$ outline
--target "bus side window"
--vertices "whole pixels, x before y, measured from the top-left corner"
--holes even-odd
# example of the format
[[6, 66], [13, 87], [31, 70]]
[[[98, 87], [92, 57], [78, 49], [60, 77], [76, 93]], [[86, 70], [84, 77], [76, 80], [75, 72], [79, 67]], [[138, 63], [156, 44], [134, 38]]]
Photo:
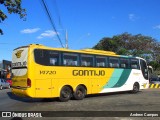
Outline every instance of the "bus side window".
[[82, 61], [81, 64], [81, 66], [87, 66], [87, 62], [86, 61]]
[[106, 67], [106, 57], [98, 56], [96, 56], [96, 67]]
[[38, 64], [48, 66], [55, 66], [59, 65], [59, 52], [49, 50], [41, 49], [36, 49], [34, 50], [34, 54], [35, 62]]
[[50, 61], [49, 65], [52, 66], [58, 66], [59, 64], [59, 53], [55, 51], [48, 51], [49, 63]]
[[136, 59], [131, 59], [131, 69], [140, 69], [138, 60]]
[[123, 68], [129, 68], [129, 60], [126, 58], [120, 58], [120, 67]]
[[111, 63], [109, 63], [109, 67], [111, 67], [112, 69], [113, 65], [112, 63]]
[[94, 63], [93, 65], [93, 56], [89, 55], [86, 55], [82, 54], [81, 57], [81, 66], [92, 67], [93, 67]]
[[55, 58], [50, 58], [50, 64], [53, 65], [57, 65], [57, 59]]
[[114, 68], [119, 68], [119, 58], [113, 57], [109, 57], [109, 67]]
[[133, 69], [137, 69], [138, 68], [137, 65], [131, 65], [132, 70]]
[[63, 65], [66, 66], [78, 66], [78, 55], [74, 53], [63, 53]]

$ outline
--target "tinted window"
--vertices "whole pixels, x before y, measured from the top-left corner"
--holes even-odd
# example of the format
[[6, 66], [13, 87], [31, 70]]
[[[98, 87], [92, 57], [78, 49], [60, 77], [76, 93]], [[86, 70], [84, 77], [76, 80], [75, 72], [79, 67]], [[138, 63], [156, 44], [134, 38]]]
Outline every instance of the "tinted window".
[[141, 68], [142, 73], [145, 79], [148, 79], [148, 71], [146, 62], [144, 60], [140, 60]]
[[120, 67], [123, 68], [129, 68], [129, 60], [126, 58], [120, 58]]
[[114, 57], [109, 57], [109, 67], [114, 68], [119, 68], [119, 59]]
[[64, 53], [63, 56], [63, 65], [68, 66], [78, 66], [78, 55], [76, 54], [68, 53]]
[[89, 55], [81, 55], [81, 66], [92, 67], [93, 65], [93, 56]]
[[58, 66], [59, 64], [59, 52], [48, 50], [38, 49], [36, 49], [34, 50], [35, 62], [42, 65], [51, 66]]
[[131, 59], [131, 69], [139, 69], [139, 61], [136, 59]]
[[106, 60], [106, 57], [98, 56], [96, 56], [96, 67], [106, 67], [107, 66], [106, 62], [107, 64]]

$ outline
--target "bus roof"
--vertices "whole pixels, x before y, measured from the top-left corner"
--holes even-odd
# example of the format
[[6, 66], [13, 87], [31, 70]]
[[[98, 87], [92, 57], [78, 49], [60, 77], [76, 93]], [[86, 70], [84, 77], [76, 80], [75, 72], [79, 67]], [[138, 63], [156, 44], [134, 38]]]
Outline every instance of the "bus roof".
[[116, 55], [116, 53], [115, 52], [107, 51], [100, 50], [90, 49], [83, 49], [80, 51], [83, 51], [93, 53], [103, 54], [112, 55]]
[[13, 50], [15, 50], [21, 48], [27, 47], [31, 47], [33, 49], [39, 48], [40, 49], [46, 49], [59, 51], [72, 52], [78, 53], [91, 54], [105, 55], [114, 56], [118, 56], [126, 58], [134, 58], [141, 59], [145, 60], [143, 58], [139, 57], [130, 56], [122, 55], [118, 55], [114, 52], [110, 51], [97, 50], [93, 49], [88, 49], [74, 50], [69, 49], [65, 48], [54, 48], [42, 45], [43, 44], [29, 44], [31, 45], [19, 47]]
[[47, 49], [61, 51], [72, 52], [79, 53], [94, 54], [105, 55], [118, 56], [120, 56], [115, 54], [117, 53], [109, 51], [98, 50], [92, 49], [88, 49], [74, 50], [69, 49], [65, 48], [54, 48], [46, 46], [39, 44], [31, 44], [27, 47], [31, 46], [30, 47], [34, 48], [32, 49], [38, 48], [43, 49]]

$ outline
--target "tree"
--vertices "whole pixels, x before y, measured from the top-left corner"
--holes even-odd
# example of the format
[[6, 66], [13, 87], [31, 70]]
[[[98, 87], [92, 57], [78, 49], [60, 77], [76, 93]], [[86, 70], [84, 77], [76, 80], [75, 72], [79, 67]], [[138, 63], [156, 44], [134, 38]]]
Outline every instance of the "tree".
[[[110, 51], [112, 51], [118, 54], [123, 55], [127, 55], [138, 56], [143, 58], [147, 60], [147, 62], [151, 64], [155, 70], [156, 70], [160, 69], [160, 43], [159, 43], [153, 38], [149, 36], [145, 36], [140, 34], [134, 35], [128, 33], [124, 33], [122, 34], [113, 36], [112, 38], [106, 37], [103, 38], [92, 48], [96, 49]], [[152, 61], [154, 62], [151, 62]]]
[[127, 33], [123, 33], [123, 34], [115, 36], [114, 35], [112, 39], [118, 42], [119, 47], [118, 51], [116, 51], [119, 55], [119, 51], [120, 53], [121, 49], [125, 49], [124, 48], [128, 50], [129, 55], [137, 56], [141, 56], [145, 54], [152, 54], [154, 46], [154, 43], [156, 43], [156, 40], [151, 37], [142, 35], [141, 34], [133, 35]]
[[100, 41], [98, 44], [93, 47], [95, 49], [104, 50], [108, 51], [106, 50], [113, 51], [118, 51], [116, 50], [118, 46], [117, 42], [108, 37], [106, 37], [101, 40]]
[[150, 54], [155, 55], [155, 50], [157, 53], [160, 49], [160, 44], [158, 47], [156, 40], [151, 37], [142, 35], [141, 34], [133, 35], [128, 33], [124, 33], [120, 35], [116, 35], [111, 38], [106, 37], [99, 41], [101, 42], [98, 43], [92, 48], [96, 49], [107, 50], [116, 52], [117, 54], [130, 55], [143, 57], [141, 56], [146, 55], [148, 56]]
[[157, 70], [160, 69], [160, 64], [156, 61], [152, 61], [148, 64], [151, 65], [153, 68], [155, 72]]
[[[21, 7], [21, 0], [0, 0], [0, 4], [6, 7], [7, 10], [9, 14], [13, 14], [12, 13], [17, 14], [21, 17], [19, 18], [24, 18], [25, 21], [26, 11], [26, 10]], [[7, 17], [7, 16], [1, 9], [0, 11], [0, 23], [4, 21]], [[3, 35], [3, 32], [1, 28], [0, 30], [0, 34]]]

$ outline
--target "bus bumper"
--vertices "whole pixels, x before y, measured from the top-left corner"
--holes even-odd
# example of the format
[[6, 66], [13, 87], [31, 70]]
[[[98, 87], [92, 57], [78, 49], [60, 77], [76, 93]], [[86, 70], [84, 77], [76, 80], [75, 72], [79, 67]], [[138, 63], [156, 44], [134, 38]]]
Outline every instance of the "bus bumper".
[[12, 93], [18, 96], [25, 97], [32, 97], [27, 93], [27, 89], [26, 91], [27, 87], [26, 89], [22, 89], [12, 88], [11, 91]]

